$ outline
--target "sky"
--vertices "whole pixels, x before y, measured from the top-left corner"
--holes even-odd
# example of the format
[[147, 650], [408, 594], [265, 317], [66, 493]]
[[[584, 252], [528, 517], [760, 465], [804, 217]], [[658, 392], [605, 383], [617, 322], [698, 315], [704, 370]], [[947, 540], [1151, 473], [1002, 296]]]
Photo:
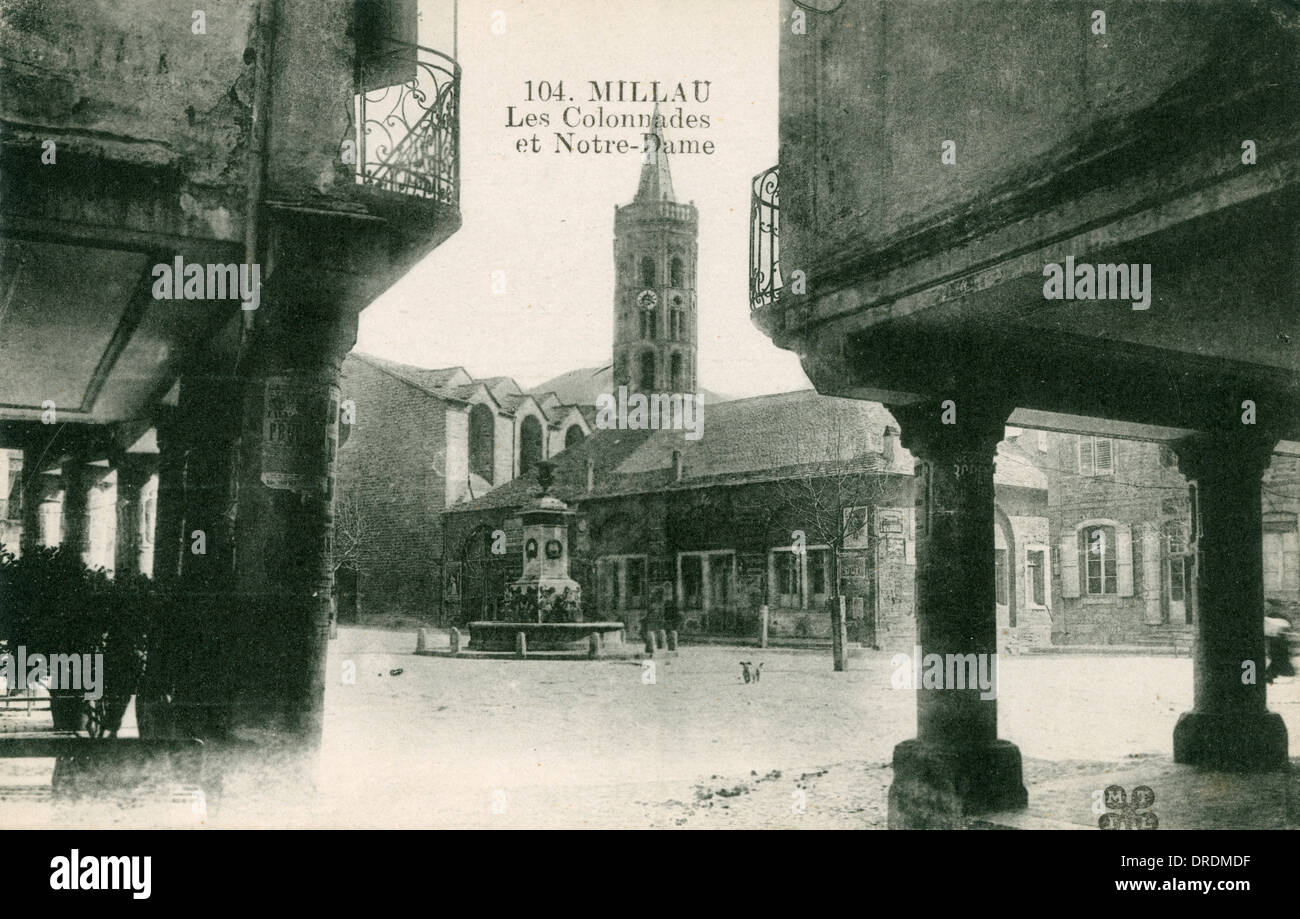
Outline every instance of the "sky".
[[[795, 355], [778, 349], [750, 323], [747, 298], [749, 196], [752, 177], [776, 162], [779, 5], [773, 0], [644, 0], [632, 3], [598, 0], [460, 0], [455, 52], [461, 64], [461, 229], [363, 312], [356, 346], [361, 351], [425, 367], [464, 366], [473, 376], [509, 375], [528, 388], [576, 367], [601, 367], [611, 363], [614, 206], [630, 203], [636, 188], [642, 155], [555, 153], [555, 130], [641, 144], [639, 129], [567, 128], [559, 122], [567, 104], [594, 113], [588, 81], [660, 81], [661, 85], [710, 81], [708, 102], [683, 104], [684, 114], [709, 115], [710, 128], [665, 132], [668, 143], [687, 138], [714, 142], [714, 154], [676, 155], [669, 160], [677, 198], [694, 202], [699, 212], [699, 386], [717, 392], [741, 397], [809, 387]], [[453, 32], [450, 0], [421, 0], [421, 44], [450, 52]], [[526, 81], [562, 83], [568, 102], [527, 102]], [[507, 108], [514, 104], [517, 120], [527, 112], [549, 113], [550, 127], [507, 127]], [[649, 114], [651, 103], [605, 102], [606, 112]], [[543, 151], [518, 153], [516, 143], [536, 132]], [[504, 272], [505, 292], [493, 293], [494, 272]], [[676, 109], [671, 102], [661, 107], [665, 117]]]

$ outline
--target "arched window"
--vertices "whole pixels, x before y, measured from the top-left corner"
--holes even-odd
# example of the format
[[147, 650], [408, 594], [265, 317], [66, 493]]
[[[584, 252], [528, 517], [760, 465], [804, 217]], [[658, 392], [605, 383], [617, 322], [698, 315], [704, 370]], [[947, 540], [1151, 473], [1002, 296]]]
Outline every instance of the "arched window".
[[527, 474], [543, 457], [542, 450], [542, 430], [540, 422], [533, 415], [528, 415], [522, 421], [520, 427], [520, 438], [519, 473], [521, 477]]
[[654, 259], [649, 256], [642, 256], [640, 263], [642, 286], [646, 288], [652, 288], [656, 286], [656, 273]]
[[673, 392], [680, 392], [682, 389], [682, 382], [683, 378], [682, 374], [683, 366], [682, 356], [678, 353], [674, 353], [671, 358], [670, 367], [670, 372], [671, 388]]
[[495, 442], [495, 416], [490, 407], [482, 403], [478, 403], [471, 408], [469, 419], [469, 464], [471, 473], [479, 476], [489, 482], [493, 481]]
[[641, 309], [641, 339], [652, 340], [656, 339], [657, 319], [657, 308]]
[[629, 379], [627, 364], [627, 355], [620, 353], [615, 356], [614, 371], [614, 381], [615, 385], [628, 383]]
[[640, 390], [647, 393], [653, 391], [655, 387], [655, 378], [656, 374], [655, 359], [654, 353], [650, 351], [646, 351], [642, 353], [640, 361]]
[[680, 288], [685, 286], [684, 279], [684, 263], [680, 256], [673, 256], [671, 263], [671, 287]]
[[569, 448], [582, 441], [585, 437], [585, 433], [580, 425], [574, 424], [567, 429], [565, 435], [565, 449]]

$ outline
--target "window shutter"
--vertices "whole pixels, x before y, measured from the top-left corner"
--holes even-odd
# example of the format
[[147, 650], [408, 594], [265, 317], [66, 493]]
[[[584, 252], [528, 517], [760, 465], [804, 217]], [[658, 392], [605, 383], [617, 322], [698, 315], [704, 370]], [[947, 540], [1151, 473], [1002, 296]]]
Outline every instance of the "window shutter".
[[1145, 620], [1147, 624], [1159, 625], [1162, 621], [1161, 590], [1162, 573], [1159, 531], [1153, 526], [1148, 526], [1142, 530], [1143, 596], [1145, 608]]
[[1094, 438], [1094, 470], [1097, 475], [1113, 472], [1113, 443], [1110, 439]]
[[1294, 591], [1300, 588], [1300, 545], [1298, 541], [1297, 533], [1293, 531], [1282, 535], [1282, 588], [1288, 591]]
[[1062, 596], [1071, 598], [1080, 596], [1078, 536], [1074, 532], [1061, 535], [1059, 543], [1059, 563], [1061, 571], [1062, 591]]
[[1077, 439], [1078, 441], [1078, 466], [1080, 475], [1094, 475], [1093, 462], [1093, 441], [1091, 437], [1079, 435]]
[[1115, 528], [1116, 538], [1117, 581], [1118, 595], [1124, 597], [1134, 595], [1131, 528], [1127, 525], [1116, 524]]

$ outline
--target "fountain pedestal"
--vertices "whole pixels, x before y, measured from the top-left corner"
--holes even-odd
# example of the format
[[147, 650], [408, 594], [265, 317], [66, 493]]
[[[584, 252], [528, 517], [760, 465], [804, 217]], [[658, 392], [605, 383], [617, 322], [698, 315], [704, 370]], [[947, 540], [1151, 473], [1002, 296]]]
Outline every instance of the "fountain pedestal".
[[529, 656], [550, 653], [590, 655], [590, 637], [594, 632], [598, 642], [595, 657], [625, 656], [623, 637], [624, 624], [620, 622], [584, 622], [581, 601], [581, 586], [569, 576], [568, 532], [573, 512], [563, 501], [547, 494], [551, 479], [552, 463], [541, 463], [538, 467], [542, 495], [521, 514], [523, 529], [523, 568], [521, 577], [506, 589], [503, 621], [479, 621], [469, 623], [469, 651], [502, 653], [515, 651], [517, 634], [524, 633]]

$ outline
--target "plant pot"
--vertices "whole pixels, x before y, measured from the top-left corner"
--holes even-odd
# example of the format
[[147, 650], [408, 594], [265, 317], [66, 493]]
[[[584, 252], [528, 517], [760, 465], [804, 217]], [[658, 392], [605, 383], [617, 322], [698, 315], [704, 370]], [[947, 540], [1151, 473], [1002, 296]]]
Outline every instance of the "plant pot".
[[55, 692], [50, 695], [50, 709], [54, 731], [77, 732], [83, 730], [86, 726], [86, 717], [83, 694], [79, 692], [71, 693]]
[[176, 736], [176, 709], [170, 700], [143, 693], [136, 696], [136, 711], [137, 725], [140, 737], [148, 739], [164, 739]]

